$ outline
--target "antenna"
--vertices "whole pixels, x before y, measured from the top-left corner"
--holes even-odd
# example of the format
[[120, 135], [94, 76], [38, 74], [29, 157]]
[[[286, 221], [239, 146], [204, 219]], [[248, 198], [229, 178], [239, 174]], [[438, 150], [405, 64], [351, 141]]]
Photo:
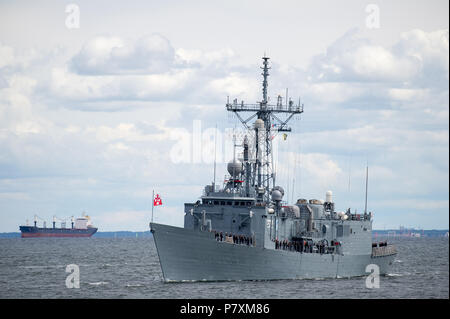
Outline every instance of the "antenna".
[[351, 166], [352, 154], [350, 154], [349, 167], [349, 172], [348, 187], [348, 192], [350, 193], [351, 176]]
[[233, 133], [233, 174], [232, 178], [235, 179], [235, 168], [234, 164], [236, 161], [236, 145], [237, 147], [236, 142], [236, 135], [234, 131]]
[[[293, 203], [295, 201], [294, 197], [295, 181], [296, 175], [297, 157], [297, 153], [298, 152], [294, 151], [294, 168], [293, 172], [292, 189], [291, 202]], [[295, 150], [295, 147], [292, 148]]]
[[214, 158], [214, 172], [213, 187], [213, 191], [215, 191], [216, 175], [216, 156], [217, 140], [216, 142], [217, 136], [217, 124], [216, 122], [215, 131], [215, 141]]
[[367, 202], [368, 186], [368, 164], [367, 162], [366, 171], [366, 183], [365, 200], [365, 207], [364, 212], [366, 215], [367, 211]]
[[[294, 195], [295, 181], [295, 177], [294, 177], [292, 181], [292, 188], [291, 203], [295, 202], [294, 201]], [[295, 174], [293, 175], [295, 176]]]
[[262, 104], [265, 105], [267, 104], [267, 89], [268, 85], [267, 78], [269, 75], [269, 74], [268, 70], [270, 69], [268, 66], [268, 62], [269, 58], [265, 56], [263, 58], [263, 68], [262, 66], [263, 71], [262, 76], [263, 74], [263, 99]]
[[288, 88], [286, 88], [286, 99], [285, 104], [286, 102], [286, 108], [288, 105]]

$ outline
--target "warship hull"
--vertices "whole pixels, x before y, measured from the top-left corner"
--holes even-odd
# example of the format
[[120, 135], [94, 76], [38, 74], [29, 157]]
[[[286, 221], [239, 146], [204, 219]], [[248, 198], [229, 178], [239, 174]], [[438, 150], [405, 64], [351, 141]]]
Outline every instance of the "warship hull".
[[387, 274], [396, 254], [374, 257], [370, 255], [350, 255], [307, 253], [271, 249], [216, 241], [213, 234], [209, 232], [204, 232], [159, 224], [151, 223], [151, 228], [158, 253], [164, 280], [168, 282], [193, 281], [221, 281], [256, 280], [307, 279], [352, 277], [369, 275], [370, 271], [366, 272], [366, 267], [371, 264], [379, 265], [380, 274]]

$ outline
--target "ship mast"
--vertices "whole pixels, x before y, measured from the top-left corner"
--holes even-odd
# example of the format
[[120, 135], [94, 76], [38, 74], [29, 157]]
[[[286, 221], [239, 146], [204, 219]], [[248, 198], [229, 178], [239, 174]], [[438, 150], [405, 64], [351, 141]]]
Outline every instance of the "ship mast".
[[[228, 111], [234, 112], [245, 128], [249, 130], [253, 129], [247, 124], [255, 118], [265, 125], [255, 125], [255, 133], [254, 146], [256, 157], [255, 163], [251, 166], [246, 163], [246, 170], [250, 169], [251, 172], [246, 171], [247, 181], [246, 187], [250, 182], [256, 190], [258, 202], [270, 202], [270, 191], [275, 185], [275, 175], [273, 169], [272, 138], [271, 131], [286, 132], [290, 132], [291, 128], [286, 125], [294, 115], [299, 114], [303, 112], [303, 104], [294, 105], [292, 100], [286, 101], [286, 105], [283, 105], [280, 95], [276, 105], [269, 104], [267, 96], [269, 69], [269, 57], [264, 56], [262, 69], [263, 80], [262, 85], [262, 101], [254, 104], [237, 103], [237, 99], [234, 99], [233, 103], [227, 102], [226, 107]], [[247, 112], [254, 113], [246, 119], [239, 114], [242, 112]]]

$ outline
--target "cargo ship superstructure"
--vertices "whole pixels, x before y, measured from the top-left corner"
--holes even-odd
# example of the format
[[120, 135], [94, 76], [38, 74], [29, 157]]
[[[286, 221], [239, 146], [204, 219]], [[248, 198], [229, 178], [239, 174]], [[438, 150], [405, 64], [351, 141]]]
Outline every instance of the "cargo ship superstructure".
[[19, 226], [21, 233], [22, 238], [50, 237], [90, 237], [97, 232], [98, 228], [97, 228], [92, 225], [90, 216], [84, 215], [80, 217], [75, 219], [71, 216], [71, 227], [66, 229], [66, 222], [63, 220], [61, 220], [61, 227], [59, 228], [56, 227], [56, 222], [58, 219], [55, 215], [53, 218], [53, 223], [52, 227], [48, 228], [46, 226], [46, 221], [42, 219], [42, 223], [43, 221], [43, 227], [37, 227], [38, 219], [41, 219], [39, 216], [35, 215], [34, 218], [34, 226]]
[[[396, 254], [396, 249], [392, 244], [372, 242], [372, 226], [373, 214], [367, 211], [367, 204], [363, 214], [352, 213], [350, 209], [345, 212], [336, 212], [331, 191], [327, 191], [324, 200], [299, 198], [293, 205], [283, 201], [284, 189], [276, 183], [273, 166], [272, 139], [277, 133], [292, 131], [287, 125], [291, 118], [303, 113], [303, 105], [289, 100], [284, 104], [279, 96], [275, 105], [268, 104], [267, 94], [269, 69], [269, 57], [263, 57], [263, 76], [262, 101], [255, 104], [238, 103], [237, 99], [226, 103], [226, 109], [235, 114], [244, 126], [246, 133], [242, 140], [233, 144], [238, 154], [227, 166], [228, 175], [222, 185], [216, 185], [215, 181], [205, 187], [203, 195], [195, 203], [185, 203], [184, 227], [175, 227], [151, 222], [150, 224], [165, 281], [275, 280], [280, 279], [329, 278], [363, 276], [368, 274], [368, 265], [375, 265], [381, 274], [387, 274]], [[247, 118], [240, 114], [251, 113]]]

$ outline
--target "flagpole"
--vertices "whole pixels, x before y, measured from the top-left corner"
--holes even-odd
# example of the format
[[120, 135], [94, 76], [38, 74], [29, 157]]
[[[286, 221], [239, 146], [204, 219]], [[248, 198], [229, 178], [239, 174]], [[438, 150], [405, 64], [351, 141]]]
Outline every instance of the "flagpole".
[[152, 212], [151, 221], [153, 224], [153, 216], [154, 202], [154, 189], [152, 192]]

